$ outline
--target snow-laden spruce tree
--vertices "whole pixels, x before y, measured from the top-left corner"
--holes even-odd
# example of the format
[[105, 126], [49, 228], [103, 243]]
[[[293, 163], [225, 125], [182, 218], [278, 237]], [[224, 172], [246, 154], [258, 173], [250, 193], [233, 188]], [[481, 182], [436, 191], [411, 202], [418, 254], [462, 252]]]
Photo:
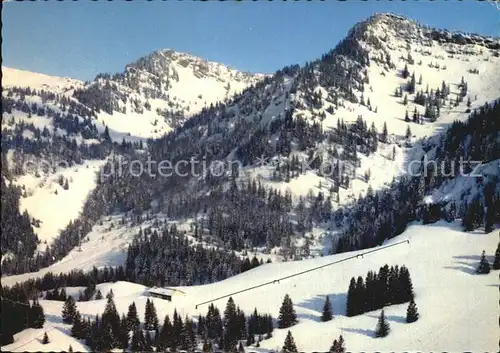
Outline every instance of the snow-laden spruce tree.
[[477, 274], [488, 274], [490, 271], [490, 265], [485, 255], [485, 251], [483, 250], [480, 261], [479, 265], [476, 271]]
[[288, 294], [286, 294], [279, 312], [278, 323], [278, 327], [281, 328], [287, 328], [297, 323], [297, 317], [294, 309], [292, 300]]
[[43, 328], [45, 321], [44, 311], [42, 307], [39, 303], [37, 299], [35, 299], [29, 311], [29, 320], [30, 324], [29, 327], [36, 328]]
[[127, 319], [128, 329], [129, 331], [133, 331], [140, 326], [140, 321], [138, 317], [137, 309], [134, 301], [129, 306], [127, 314]]
[[145, 305], [145, 309], [144, 328], [147, 330], [156, 330], [158, 327], [158, 319], [156, 309], [154, 305], [153, 301], [148, 298]]
[[378, 321], [375, 333], [376, 337], [380, 338], [381, 337], [385, 337], [389, 334], [390, 330], [390, 327], [385, 316], [384, 310], [382, 310], [379, 318]]
[[407, 323], [411, 323], [417, 321], [419, 317], [419, 316], [416, 304], [412, 298], [408, 306], [407, 311], [406, 321]]
[[344, 340], [342, 335], [340, 335], [339, 340], [335, 339], [329, 351], [329, 353], [344, 353], [346, 352]]
[[47, 332], [45, 332], [42, 340], [42, 344], [48, 344], [50, 342]]
[[494, 262], [492, 268], [493, 266], [493, 270], [499, 270], [500, 268], [500, 241], [497, 246], [497, 248], [495, 254]]
[[297, 347], [295, 343], [294, 339], [291, 333], [291, 331], [288, 331], [287, 336], [286, 336], [282, 350], [282, 353], [298, 353]]
[[328, 296], [326, 296], [326, 299], [324, 304], [323, 311], [321, 319], [321, 321], [325, 322], [328, 321], [332, 320], [333, 316], [332, 311], [332, 307]]
[[68, 297], [63, 306], [62, 312], [62, 316], [63, 322], [68, 324], [72, 324], [75, 316], [76, 316], [76, 304], [72, 296], [68, 296]]

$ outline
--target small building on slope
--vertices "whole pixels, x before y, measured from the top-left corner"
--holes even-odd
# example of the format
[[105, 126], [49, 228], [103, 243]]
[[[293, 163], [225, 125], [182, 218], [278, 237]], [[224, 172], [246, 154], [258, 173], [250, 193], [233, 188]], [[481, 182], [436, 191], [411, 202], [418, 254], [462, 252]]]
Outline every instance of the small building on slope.
[[179, 290], [171, 288], [167, 288], [153, 287], [148, 290], [149, 296], [162, 299], [165, 300], [172, 301], [172, 298], [174, 294], [185, 294], [185, 293]]

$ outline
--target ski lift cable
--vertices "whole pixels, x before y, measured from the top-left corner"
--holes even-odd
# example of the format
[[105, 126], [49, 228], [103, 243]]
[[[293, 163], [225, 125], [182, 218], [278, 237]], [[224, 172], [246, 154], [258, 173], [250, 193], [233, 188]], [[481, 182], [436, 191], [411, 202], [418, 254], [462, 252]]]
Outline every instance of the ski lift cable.
[[198, 306], [211, 303], [218, 300], [225, 298], [248, 291], [279, 282], [283, 280], [291, 278], [307, 273], [314, 271], [333, 265], [356, 258], [361, 258], [365, 255], [379, 251], [405, 243], [410, 243], [409, 240], [405, 240], [393, 244], [378, 248], [359, 254], [355, 255], [339, 260], [335, 261], [319, 266], [309, 269], [290, 275], [247, 288], [209, 300], [195, 305], [195, 309], [198, 309]]

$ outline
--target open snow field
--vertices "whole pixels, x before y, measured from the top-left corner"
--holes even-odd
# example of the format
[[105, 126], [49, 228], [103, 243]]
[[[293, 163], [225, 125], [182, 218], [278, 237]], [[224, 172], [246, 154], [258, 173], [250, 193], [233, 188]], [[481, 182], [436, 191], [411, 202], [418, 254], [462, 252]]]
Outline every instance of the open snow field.
[[[475, 269], [482, 250], [485, 250], [491, 264], [494, 250], [499, 239], [498, 230], [488, 234], [462, 232], [458, 223], [440, 222], [430, 225], [412, 225], [401, 235], [383, 245], [409, 240], [409, 244], [403, 244], [273, 284], [233, 296], [236, 303], [248, 314], [256, 307], [259, 312], [269, 312], [276, 318], [285, 293], [290, 294], [300, 322], [291, 329], [299, 351], [328, 351], [334, 339], [343, 334], [348, 351], [403, 351], [494, 352], [498, 347], [498, 312], [493, 309], [498, 298], [498, 271], [493, 271], [488, 275], [475, 275]], [[385, 309], [391, 328], [389, 336], [385, 338], [374, 338], [374, 332], [380, 310], [349, 318], [345, 316], [346, 295], [350, 277], [365, 276], [369, 270], [377, 270], [386, 263], [390, 265], [406, 265], [409, 269], [416, 295], [415, 299], [421, 318], [411, 325], [405, 322], [407, 304], [392, 306]], [[153, 299], [161, 323], [165, 314], [172, 315], [175, 307], [182, 316], [206, 314], [208, 304], [195, 308], [196, 304], [249, 287], [364, 252], [365, 250], [294, 262], [267, 264], [220, 282], [204, 286], [179, 287], [186, 295], [174, 295], [172, 302], [157, 299]], [[45, 326], [52, 341], [49, 345], [41, 345], [44, 329], [29, 329], [15, 335], [15, 342], [2, 348], [11, 351], [42, 351], [65, 350], [71, 344], [74, 350], [83, 350], [84, 346], [69, 336], [70, 326], [61, 323], [62, 302], [41, 300], [47, 319]], [[104, 296], [112, 288], [119, 313], [126, 313], [129, 304], [135, 300], [141, 321], [144, 315], [147, 288], [134, 283], [119, 282], [97, 285]], [[261, 348], [247, 347], [247, 351], [269, 352], [281, 348], [288, 329], [275, 329], [272, 339], [261, 341]], [[103, 300], [76, 303], [83, 316], [101, 314], [107, 302]], [[326, 294], [331, 298], [335, 319], [325, 323], [319, 321]], [[223, 311], [228, 298], [226, 298], [213, 303]], [[65, 265], [68, 270], [73, 267], [69, 260]]]

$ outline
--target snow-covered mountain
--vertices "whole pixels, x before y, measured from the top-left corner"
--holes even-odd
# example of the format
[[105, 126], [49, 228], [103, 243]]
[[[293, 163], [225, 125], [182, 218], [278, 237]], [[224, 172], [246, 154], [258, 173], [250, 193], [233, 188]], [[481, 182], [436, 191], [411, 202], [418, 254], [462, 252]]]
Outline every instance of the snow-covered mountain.
[[98, 118], [114, 130], [145, 138], [158, 137], [180, 125], [188, 118], [200, 112], [202, 108], [221, 102], [261, 80], [267, 75], [241, 72], [230, 68], [222, 64], [205, 60], [188, 54], [167, 49], [154, 52], [126, 66], [125, 71], [116, 75], [102, 74], [97, 76], [95, 80], [88, 82], [82, 90], [75, 93], [77, 99], [98, 111]]
[[[103, 164], [110, 148], [103, 145], [107, 134], [112, 141], [138, 143], [143, 140], [164, 134], [187, 119], [207, 105], [216, 104], [262, 79], [264, 75], [239, 72], [220, 64], [170, 50], [161, 50], [146, 56], [127, 66], [125, 72], [111, 77], [105, 74], [99, 75], [94, 81], [85, 83], [78, 80], [58, 77], [5, 67], [2, 67], [3, 96], [2, 145], [11, 170], [18, 170], [28, 159], [37, 161], [48, 160], [69, 162], [70, 168], [64, 162], [46, 173], [24, 173], [20, 177], [11, 175], [13, 184], [22, 188], [22, 197], [19, 203], [20, 213], [27, 211], [40, 241], [38, 248], [43, 251], [69, 222], [78, 218], [86, 198], [96, 185], [96, 173]], [[104, 112], [98, 103], [103, 101], [120, 109]], [[89, 102], [89, 92], [96, 93]], [[66, 180], [69, 187], [63, 187]]]
[[[488, 303], [493, 297], [493, 275], [474, 276], [474, 269], [484, 248], [491, 263], [497, 231], [492, 231], [500, 219], [500, 131], [498, 120], [500, 86], [500, 39], [434, 29], [394, 14], [377, 14], [355, 26], [333, 50], [304, 66], [292, 65], [268, 76], [238, 73], [221, 65], [171, 51], [158, 51], [127, 66], [123, 74], [97, 76], [93, 82], [79, 83], [52, 79], [46, 86], [32, 78], [37, 91], [9, 89], [1, 98], [10, 104], [10, 125], [2, 123], [2, 147], [13, 149], [9, 161], [34, 152], [30, 141], [56, 141], [57, 132], [76, 142], [64, 148], [66, 158], [100, 167], [109, 155], [138, 160], [198, 161], [236, 163], [239, 167], [214, 175], [200, 164], [186, 167], [170, 177], [124, 174], [92, 183], [92, 174], [65, 189], [64, 176], [57, 192], [80, 191], [58, 222], [53, 222], [50, 211], [36, 213], [49, 194], [25, 195], [36, 207], [27, 210], [50, 224], [50, 233], [83, 208], [81, 215], [56, 238], [46, 255], [52, 258], [24, 266], [9, 263], [20, 275], [1, 278], [8, 285], [44, 277], [41, 283], [27, 285], [48, 288], [53, 273], [81, 270], [81, 281], [97, 281], [102, 292], [113, 289], [119, 313], [135, 300], [141, 312], [147, 293], [147, 285], [179, 285], [184, 297], [175, 297], [171, 303], [153, 299], [161, 319], [176, 308], [183, 318], [206, 313], [197, 303], [364, 252], [364, 248], [410, 240], [410, 245], [402, 245], [299, 277], [233, 297], [247, 316], [254, 308], [277, 317], [279, 305], [287, 292], [293, 299], [300, 323], [290, 328], [300, 351], [327, 351], [333, 340], [342, 333], [348, 350], [492, 350], [497, 343], [488, 320], [497, 322]], [[348, 281], [386, 264], [409, 267], [421, 317], [414, 325], [405, 323], [406, 304], [388, 306], [385, 313], [393, 329], [388, 338], [374, 339], [373, 334], [379, 310], [348, 318], [345, 311]], [[56, 339], [49, 345], [40, 345], [37, 340], [44, 332], [30, 329], [19, 333], [8, 349], [78, 349], [90, 349], [69, 336], [69, 327], [58, 320], [62, 303], [41, 300], [49, 319], [45, 327]], [[273, 262], [217, 283], [200, 285], [230, 276], [248, 254]], [[272, 336], [246, 351], [270, 352], [280, 350], [288, 330], [277, 329]], [[425, 156], [446, 166], [418, 176], [408, 171]], [[478, 177], [454, 174], [461, 159], [482, 162]], [[77, 305], [81, 313], [90, 317], [103, 310], [106, 300], [92, 300]], [[327, 294], [332, 300], [335, 319], [323, 324], [318, 318]], [[38, 181], [31, 175], [7, 179], [19, 183], [36, 187]], [[198, 249], [187, 265], [174, 260], [188, 249]], [[56, 210], [61, 197], [51, 195], [50, 204]], [[54, 86], [60, 97], [39, 91]], [[106, 278], [138, 282], [104, 283]], [[35, 131], [48, 125], [49, 135]], [[462, 328], [464, 316], [474, 323]], [[155, 136], [145, 146], [138, 141]], [[69, 169], [64, 172], [75, 180], [75, 175]], [[222, 311], [226, 301], [215, 303]], [[444, 307], [453, 317], [439, 312]], [[91, 193], [84, 202], [83, 190]], [[199, 249], [209, 249], [210, 256]]]
[[[293, 210], [292, 217], [298, 216], [301, 229], [307, 223], [307, 236], [319, 240], [318, 235], [328, 235], [335, 227], [331, 215], [333, 211], [343, 214], [340, 208], [348, 208], [368, 192], [386, 189], [393, 180], [407, 174], [412, 161], [419, 161], [425, 152], [420, 139], [442, 133], [453, 121], [466, 121], [471, 111], [500, 96], [500, 87], [497, 78], [500, 74], [499, 39], [453, 33], [427, 28], [411, 20], [390, 14], [378, 14], [355, 26], [343, 41], [327, 54], [303, 67], [289, 66], [234, 97], [223, 105], [204, 110], [175, 131], [154, 143], [150, 150], [154, 160], [196, 159], [238, 161], [244, 166], [237, 171], [236, 183], [257, 180], [263, 185], [280, 191], [282, 196], [290, 193], [293, 203], [303, 211]], [[225, 176], [212, 181], [205, 175], [196, 174], [191, 177], [156, 178], [152, 184], [145, 179], [120, 201], [141, 210], [145, 202], [158, 201], [166, 207], [172, 199], [189, 197], [202, 198], [218, 187], [224, 192], [234, 182], [228, 167]], [[260, 209], [244, 210], [247, 216], [255, 216], [251, 224], [267, 223], [259, 215]], [[217, 208], [229, 214], [236, 211], [223, 198]], [[280, 241], [267, 238], [267, 248], [273, 249]], [[289, 226], [287, 222], [282, 226], [272, 232], [279, 234]], [[186, 216], [194, 219], [204, 215], [192, 213]], [[270, 224], [282, 222], [275, 219]]]

